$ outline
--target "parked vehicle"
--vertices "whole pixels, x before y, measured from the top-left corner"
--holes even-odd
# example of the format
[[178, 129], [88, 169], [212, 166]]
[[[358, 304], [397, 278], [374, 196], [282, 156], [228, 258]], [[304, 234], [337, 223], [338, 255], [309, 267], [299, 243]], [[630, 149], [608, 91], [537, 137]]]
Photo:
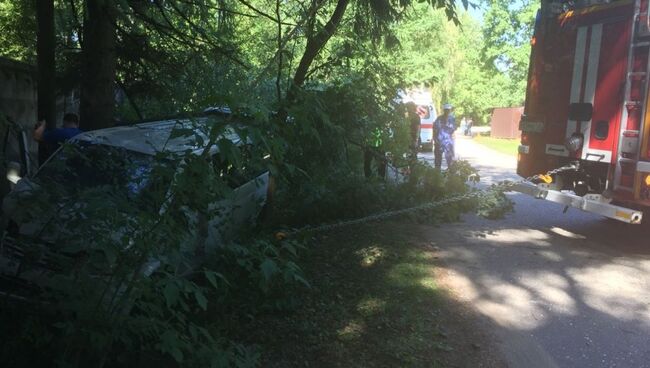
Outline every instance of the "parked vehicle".
[[514, 189], [527, 194], [629, 223], [641, 223], [644, 209], [650, 208], [650, 116], [648, 112], [648, 79], [650, 47], [650, 20], [647, 0], [619, 1], [560, 2], [544, 0], [536, 20], [531, 54], [525, 107], [520, 126], [522, 132], [517, 171], [520, 176], [532, 179], [532, 183], [521, 183]]
[[[208, 120], [204, 118], [192, 120], [170, 120], [103, 129], [80, 134], [59, 150], [32, 175], [24, 171], [25, 163], [13, 162], [9, 167], [15, 168], [7, 173], [7, 179], [16, 185], [4, 200], [2, 218], [5, 229], [0, 248], [0, 294], [23, 299], [22, 291], [38, 289], [42, 280], [57, 271], [50, 261], [57, 257], [73, 258], [83, 253], [83, 249], [73, 252], [59, 248], [57, 241], [62, 235], [48, 226], [51, 221], [65, 219], [70, 212], [82, 209], [87, 204], [75, 199], [78, 193], [111, 187], [137, 206], [153, 216], [162, 215], [175, 194], [172, 189], [175, 182], [192, 179], [184, 164], [189, 155], [205, 158], [212, 169], [224, 178], [231, 191], [230, 195], [206, 204], [214, 216], [205, 220], [207, 233], [203, 235], [206, 248], [189, 255], [188, 268], [179, 272], [189, 271], [203, 262], [203, 257], [213, 252], [239, 228], [255, 221], [267, 200], [270, 180], [268, 171], [263, 163], [265, 157], [253, 157], [250, 140], [241, 138], [234, 126], [225, 127], [216, 138], [239, 148], [243, 164], [236, 167], [224, 160], [219, 145], [207, 145], [211, 138], [199, 127], [204, 127]], [[54, 182], [60, 190], [55, 198], [65, 199], [74, 206], [59, 209], [56, 213], [39, 216], [40, 209], [29, 199]], [[141, 273], [147, 276], [155, 272], [163, 255], [151, 254], [142, 266]], [[24, 246], [30, 242], [38, 242], [44, 245], [45, 252], [36, 260], [29, 258]], [[154, 172], [158, 164], [173, 168], [173, 176], [157, 177]], [[154, 187], [169, 197], [160, 205], [149, 197]], [[127, 236], [119, 226], [108, 233], [97, 233], [98, 237], [122, 237]], [[188, 208], [188, 221], [199, 221], [199, 215]], [[37, 214], [26, 219], [22, 214], [31, 210]], [[197, 181], [196, 186], [208, 185]], [[88, 218], [90, 226], [94, 218]]]
[[397, 100], [401, 103], [406, 103], [413, 102], [416, 106], [416, 111], [420, 118], [420, 125], [419, 148], [423, 151], [433, 151], [433, 124], [437, 117], [437, 112], [431, 97], [431, 92], [427, 90], [411, 90], [409, 91], [401, 91]]
[[418, 104], [417, 107], [417, 111], [420, 118], [420, 150], [429, 152], [433, 150], [433, 125], [437, 117], [436, 110], [431, 101], [430, 103]]

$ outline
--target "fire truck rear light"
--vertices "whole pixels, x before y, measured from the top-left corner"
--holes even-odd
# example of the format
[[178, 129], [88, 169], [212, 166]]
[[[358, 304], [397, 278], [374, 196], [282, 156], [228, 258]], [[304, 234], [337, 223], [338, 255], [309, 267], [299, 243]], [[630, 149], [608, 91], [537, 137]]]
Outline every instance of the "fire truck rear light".
[[521, 136], [521, 141], [522, 145], [526, 145], [526, 146], [530, 144], [530, 139], [528, 134], [524, 133]]
[[645, 183], [646, 187], [650, 187], [650, 174], [649, 174], [645, 176], [644, 185]]
[[582, 134], [575, 133], [569, 137], [566, 141], [565, 143], [565, 147], [571, 152], [577, 152], [583, 147], [584, 139], [582, 135]]

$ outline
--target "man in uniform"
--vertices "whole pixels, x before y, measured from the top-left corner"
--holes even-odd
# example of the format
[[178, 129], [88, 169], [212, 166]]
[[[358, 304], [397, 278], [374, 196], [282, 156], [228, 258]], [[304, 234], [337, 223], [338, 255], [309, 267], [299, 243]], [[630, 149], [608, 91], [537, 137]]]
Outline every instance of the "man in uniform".
[[378, 176], [383, 180], [385, 178], [387, 162], [384, 151], [382, 148], [383, 144], [382, 133], [381, 129], [377, 127], [371, 133], [367, 140], [365, 149], [364, 150], [364, 173], [366, 178], [371, 177], [372, 173], [371, 169], [372, 161], [376, 163]]
[[418, 113], [418, 109], [414, 102], [409, 102], [405, 105], [406, 109], [405, 116], [407, 120], [409, 125], [410, 137], [410, 146], [411, 154], [412, 158], [416, 158], [419, 149], [420, 143], [420, 135], [421, 119]]
[[440, 169], [442, 165], [442, 157], [444, 155], [448, 168], [452, 164], [454, 157], [454, 133], [456, 129], [455, 119], [451, 112], [452, 112], [453, 106], [447, 103], [443, 107], [443, 114], [438, 117], [434, 123], [434, 133], [435, 143], [434, 154], [435, 168]]

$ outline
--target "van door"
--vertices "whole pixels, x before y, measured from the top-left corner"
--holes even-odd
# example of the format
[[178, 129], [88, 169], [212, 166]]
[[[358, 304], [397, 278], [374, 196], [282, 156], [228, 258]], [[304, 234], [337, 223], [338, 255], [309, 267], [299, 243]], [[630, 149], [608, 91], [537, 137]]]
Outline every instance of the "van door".
[[28, 147], [29, 147], [27, 135], [23, 129], [17, 124], [9, 119], [5, 119], [4, 123], [0, 124], [0, 134], [2, 147], [1, 174], [0, 194], [3, 198], [13, 187], [17, 181], [31, 173], [31, 164], [29, 160]]
[[433, 145], [433, 123], [436, 118], [435, 114], [435, 110], [432, 105], [417, 105], [417, 112], [420, 117], [420, 146], [424, 149], [432, 150]]

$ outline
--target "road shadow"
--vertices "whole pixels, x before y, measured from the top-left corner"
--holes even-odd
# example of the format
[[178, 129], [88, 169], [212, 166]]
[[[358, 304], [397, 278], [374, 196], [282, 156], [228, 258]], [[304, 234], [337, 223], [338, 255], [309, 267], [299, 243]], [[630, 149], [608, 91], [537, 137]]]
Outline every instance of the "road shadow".
[[[647, 287], [650, 283], [650, 258], [646, 252], [622, 254], [620, 248], [612, 248], [615, 243], [603, 238], [598, 242], [559, 227], [537, 228], [510, 225], [507, 221], [483, 223], [478, 219], [473, 225], [455, 224], [441, 229], [425, 228], [426, 237], [438, 245], [440, 254], [443, 283], [453, 291], [457, 299], [466, 303], [485, 317], [488, 324], [501, 339], [501, 348], [513, 367], [543, 367], [552, 365], [576, 367], [646, 367], [650, 356], [650, 294]], [[598, 221], [591, 226], [598, 227]]]
[[[440, 228], [422, 227], [424, 238], [436, 243], [440, 250], [440, 280], [452, 291], [454, 297], [482, 315], [487, 327], [498, 336], [500, 347], [511, 367], [551, 367], [557, 365], [564, 367], [650, 367], [650, 269], [650, 220], [644, 225], [630, 225], [572, 208], [565, 212], [561, 205], [510, 192], [507, 196], [515, 202], [514, 212], [495, 222], [465, 214], [461, 223], [446, 225]], [[516, 158], [498, 153], [469, 140], [457, 140], [457, 155], [479, 170], [481, 181], [476, 187], [483, 188], [503, 180], [522, 180], [516, 174]]]

